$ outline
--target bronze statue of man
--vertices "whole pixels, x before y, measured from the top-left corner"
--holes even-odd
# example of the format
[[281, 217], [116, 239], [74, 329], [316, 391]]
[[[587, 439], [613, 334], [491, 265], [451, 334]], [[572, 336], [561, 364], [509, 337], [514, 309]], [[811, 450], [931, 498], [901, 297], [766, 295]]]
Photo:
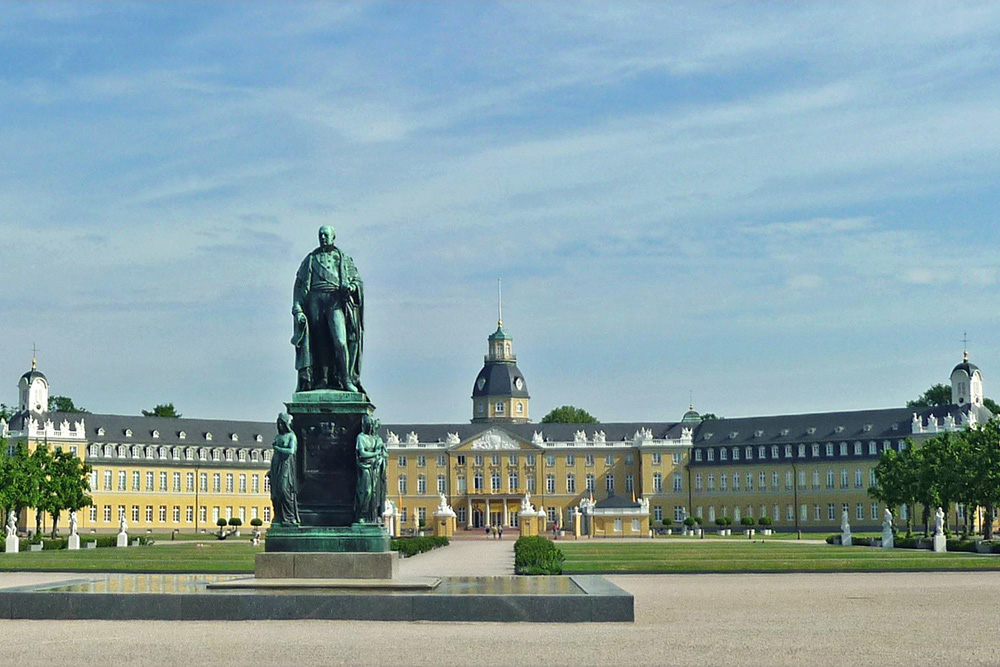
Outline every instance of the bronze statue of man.
[[298, 270], [294, 287], [292, 311], [296, 331], [291, 342], [296, 346], [297, 391], [329, 389], [363, 392], [360, 380], [363, 345], [363, 284], [352, 258], [334, 245], [335, 231], [333, 227], [325, 226], [319, 228], [319, 247], [306, 256]]

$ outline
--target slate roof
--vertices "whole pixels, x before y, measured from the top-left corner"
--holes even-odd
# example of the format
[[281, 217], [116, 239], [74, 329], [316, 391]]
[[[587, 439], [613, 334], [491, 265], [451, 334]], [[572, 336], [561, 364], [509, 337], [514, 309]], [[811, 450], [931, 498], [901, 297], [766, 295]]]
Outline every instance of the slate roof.
[[[474, 384], [472, 398], [487, 396], [510, 396], [518, 398], [530, 398], [526, 382], [522, 374], [515, 363], [503, 361], [491, 361], [486, 363], [478, 375]], [[515, 384], [515, 378], [521, 378], [523, 386], [519, 390]], [[485, 380], [483, 387], [479, 388], [480, 377]]]
[[627, 509], [640, 508], [642, 505], [638, 502], [636, 502], [621, 496], [612, 495], [605, 499], [597, 502], [593, 505], [597, 509]]

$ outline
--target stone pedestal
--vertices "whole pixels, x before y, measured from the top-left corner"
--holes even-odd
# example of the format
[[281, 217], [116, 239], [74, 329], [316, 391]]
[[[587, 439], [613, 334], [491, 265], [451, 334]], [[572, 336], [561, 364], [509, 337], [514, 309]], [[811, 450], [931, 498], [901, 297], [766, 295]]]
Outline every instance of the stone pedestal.
[[538, 535], [537, 524], [537, 518], [534, 516], [526, 516], [531, 513], [525, 513], [518, 516], [518, 520], [520, 536], [525, 537], [534, 536]]
[[[374, 407], [362, 393], [328, 390], [296, 392], [286, 405], [288, 413], [293, 417], [292, 427], [298, 442], [296, 466], [298, 486], [297, 493], [300, 520], [303, 526], [331, 527], [351, 527], [354, 517], [356, 478], [356, 440], [361, 431], [361, 417], [373, 413]], [[318, 549], [279, 549], [302, 552]], [[267, 551], [280, 550], [271, 548], [269, 531]]]
[[843, 532], [841, 539], [841, 546], [852, 546], [852, 537], [850, 532]]
[[932, 539], [933, 551], [937, 553], [942, 553], [947, 551], [946, 546], [946, 537], [942, 534], [935, 534]]
[[894, 538], [893, 534], [891, 530], [883, 530], [881, 545], [881, 548], [886, 549], [894, 549]]
[[313, 552], [388, 552], [390, 547], [390, 537], [384, 528], [376, 524], [356, 524], [345, 526], [288, 526], [273, 524], [266, 534], [265, 552], [298, 552], [302, 553]]
[[398, 572], [399, 553], [386, 551], [379, 553], [359, 553], [355, 552], [327, 553], [304, 552], [298, 553], [264, 553], [256, 555], [255, 575], [256, 579], [374, 579], [385, 580], [397, 578]]
[[454, 513], [448, 514], [439, 514], [435, 511], [434, 518], [435, 522], [434, 531], [435, 536], [451, 538], [454, 534], [455, 530], [456, 520]]
[[121, 532], [117, 534], [117, 547], [128, 547], [128, 536], [126, 532]]
[[6, 537], [5, 550], [6, 553], [17, 553], [19, 550], [19, 537], [16, 535], [11, 535]]
[[68, 537], [67, 550], [80, 550], [80, 538], [78, 534], [73, 534]]

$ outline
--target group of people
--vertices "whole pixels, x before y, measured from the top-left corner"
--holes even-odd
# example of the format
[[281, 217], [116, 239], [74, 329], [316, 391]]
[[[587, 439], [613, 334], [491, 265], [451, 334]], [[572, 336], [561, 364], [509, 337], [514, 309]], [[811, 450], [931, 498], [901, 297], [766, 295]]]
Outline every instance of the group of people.
[[502, 539], [503, 533], [503, 526], [487, 526], [485, 530], [487, 537], [491, 537], [493, 539]]

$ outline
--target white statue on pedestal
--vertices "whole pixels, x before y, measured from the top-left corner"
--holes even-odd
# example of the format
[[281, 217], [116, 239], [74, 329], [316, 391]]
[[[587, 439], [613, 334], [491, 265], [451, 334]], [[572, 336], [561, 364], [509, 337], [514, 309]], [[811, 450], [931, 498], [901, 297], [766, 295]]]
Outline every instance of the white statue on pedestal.
[[844, 510], [842, 513], [841, 529], [842, 535], [841, 544], [844, 546], [852, 546], [852, 539], [848, 511]]
[[937, 507], [935, 514], [935, 529], [934, 536], [943, 535], [943, 531], [944, 513], [941, 507]]
[[530, 493], [525, 493], [522, 499], [520, 513], [523, 514], [531, 512], [531, 513], [536, 512], [530, 502]]
[[123, 508], [120, 512], [120, 529], [117, 538], [117, 542], [116, 546], [121, 547], [128, 547], [128, 537], [127, 533], [128, 527], [125, 515], [125, 511]]
[[69, 525], [70, 535], [77, 535], [78, 525], [76, 511], [71, 511], [69, 515]]
[[16, 536], [17, 529], [16, 526], [17, 522], [15, 512], [11, 510], [8, 516], [6, 526], [6, 537]]
[[884, 510], [882, 529], [882, 548], [886, 549], [890, 549], [894, 548], [893, 521], [892, 514], [888, 508]]
[[15, 513], [12, 509], [8, 514], [7, 522], [5, 527], [6, 533], [5, 549], [7, 553], [17, 553], [19, 550], [19, 539], [17, 535], [17, 522]]

